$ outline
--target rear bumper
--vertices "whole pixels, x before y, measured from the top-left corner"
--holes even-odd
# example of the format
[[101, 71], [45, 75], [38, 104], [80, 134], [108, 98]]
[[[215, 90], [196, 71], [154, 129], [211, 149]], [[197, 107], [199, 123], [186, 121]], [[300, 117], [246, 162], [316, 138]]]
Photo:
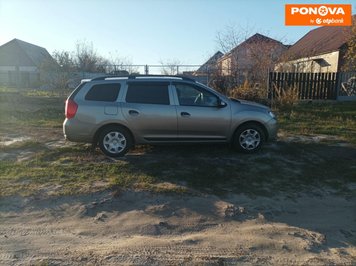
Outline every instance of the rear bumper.
[[82, 142], [91, 143], [93, 139], [93, 136], [89, 133], [90, 131], [88, 128], [81, 126], [78, 122], [73, 119], [66, 119], [63, 123], [63, 132], [65, 139], [74, 142]]

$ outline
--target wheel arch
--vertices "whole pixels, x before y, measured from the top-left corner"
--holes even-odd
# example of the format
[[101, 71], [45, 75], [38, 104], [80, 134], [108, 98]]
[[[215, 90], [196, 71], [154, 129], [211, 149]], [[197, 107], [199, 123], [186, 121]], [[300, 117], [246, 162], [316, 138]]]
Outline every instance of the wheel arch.
[[112, 127], [119, 127], [123, 128], [128, 131], [132, 139], [133, 145], [135, 144], [135, 138], [131, 130], [127, 127], [119, 123], [110, 123], [103, 125], [99, 127], [96, 131], [94, 135], [93, 142], [94, 146], [95, 145], [98, 143], [100, 134], [104, 129]]
[[237, 131], [242, 127], [246, 125], [252, 124], [254, 125], [258, 125], [263, 130], [264, 138], [265, 136], [265, 141], [267, 141], [269, 137], [268, 131], [265, 125], [261, 122], [254, 120], [250, 120], [242, 123], [237, 126], [236, 127], [232, 136], [231, 141], [232, 142], [234, 141], [236, 134]]

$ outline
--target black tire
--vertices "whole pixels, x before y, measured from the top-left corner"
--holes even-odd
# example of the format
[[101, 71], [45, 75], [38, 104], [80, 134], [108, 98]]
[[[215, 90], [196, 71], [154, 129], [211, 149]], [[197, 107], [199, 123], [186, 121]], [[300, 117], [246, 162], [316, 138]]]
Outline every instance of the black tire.
[[234, 148], [241, 152], [246, 153], [252, 153], [256, 152], [261, 149], [261, 147], [265, 141], [265, 135], [263, 130], [262, 127], [254, 123], [250, 123], [241, 126], [237, 129], [234, 136], [233, 143]]
[[103, 129], [99, 134], [98, 143], [101, 150], [104, 154], [110, 157], [118, 157], [122, 156], [126, 154], [133, 144], [133, 141], [131, 135], [128, 130], [122, 127], [118, 126], [112, 126]]

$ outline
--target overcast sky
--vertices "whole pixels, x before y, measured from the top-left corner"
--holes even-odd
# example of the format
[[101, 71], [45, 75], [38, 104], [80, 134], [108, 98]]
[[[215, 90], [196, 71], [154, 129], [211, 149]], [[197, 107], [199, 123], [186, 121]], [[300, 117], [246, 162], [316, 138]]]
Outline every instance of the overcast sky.
[[292, 44], [309, 31], [312, 27], [290, 27], [284, 26], [284, 4], [289, 3], [337, 3], [352, 4], [355, 14], [356, 0], [343, 1], [339, 0], [317, 0], [309, 1], [289, 0], [179, 0], [73, 0], [0, 0], [0, 45], [5, 43], [15, 38], [44, 47], [51, 53], [56, 50], [74, 51], [77, 40], [91, 42], [99, 54], [108, 57], [110, 53], [116, 56], [127, 57], [133, 64], [158, 64], [162, 61], [177, 59], [183, 64], [201, 64], [219, 49], [216, 39], [217, 32], [222, 31], [229, 25], [252, 28], [251, 34], [259, 32], [282, 41], [287, 44]]

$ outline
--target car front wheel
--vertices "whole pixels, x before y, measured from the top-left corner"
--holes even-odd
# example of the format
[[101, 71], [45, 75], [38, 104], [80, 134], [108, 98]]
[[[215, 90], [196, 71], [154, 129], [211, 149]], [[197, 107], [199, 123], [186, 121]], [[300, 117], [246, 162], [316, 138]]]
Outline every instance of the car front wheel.
[[237, 129], [234, 140], [233, 144], [236, 149], [245, 153], [252, 153], [258, 151], [261, 147], [265, 140], [265, 136], [263, 130], [259, 125], [255, 124], [246, 124]]

